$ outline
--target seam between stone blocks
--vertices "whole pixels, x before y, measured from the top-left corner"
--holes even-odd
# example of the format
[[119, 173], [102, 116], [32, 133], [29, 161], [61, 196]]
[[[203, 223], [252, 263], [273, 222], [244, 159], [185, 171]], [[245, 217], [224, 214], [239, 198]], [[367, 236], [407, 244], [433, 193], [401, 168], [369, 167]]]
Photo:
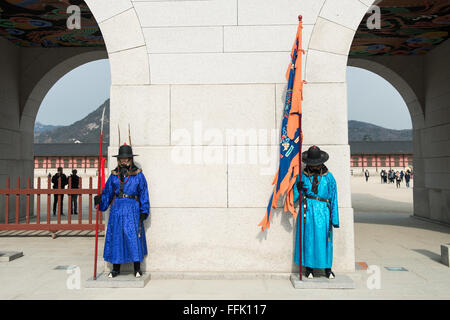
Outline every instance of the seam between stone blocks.
[[226, 52], [225, 51], [225, 34], [224, 30], [225, 26], [222, 26], [222, 53]]
[[[322, 5], [319, 11], [318, 12], [318, 16], [317, 16], [315, 21], [314, 22], [313, 27], [311, 31], [311, 34], [309, 38], [308, 44], [306, 49], [304, 48], [302, 49], [309, 50], [311, 40], [314, 34], [314, 32], [316, 28], [317, 20], [320, 15], [327, 0], [325, 0], [322, 4]], [[305, 68], [304, 72], [305, 78], [304, 80], [307, 80], [307, 75], [308, 63], [307, 65], [308, 53], [310, 51], [306, 51], [305, 58]]]
[[142, 24], [133, 2], [134, 1], [130, 0], [131, 3], [139, 24], [140, 31], [143, 38], [144, 44], [146, 49], [147, 55], [148, 75], [148, 84], [151, 84], [151, 76], [150, 63], [150, 59], [148, 47], [147, 45], [145, 36], [143, 30]]
[[[110, 17], [107, 18], [101, 21], [97, 21], [98, 24], [100, 24], [104, 22], [114, 18], [132, 9], [134, 9], [134, 7], [131, 1], [132, 0], [130, 0], [131, 6], [131, 7], [125, 10], [115, 14]], [[94, 17], [95, 19], [95, 16]]]
[[226, 190], [226, 196], [227, 198], [226, 207], [229, 208], [229, 167], [228, 150], [228, 146], [224, 146], [223, 148], [224, 148], [226, 156], [226, 179], [227, 183]]
[[[355, 33], [357, 32], [357, 28], [356, 30], [349, 27], [341, 24], [335, 21], [333, 21], [329, 19], [322, 16], [318, 16], [318, 18], [320, 18], [329, 22], [337, 25], [344, 28], [354, 32]], [[316, 22], [317, 24], [317, 19]]]
[[171, 135], [171, 123], [172, 119], [171, 104], [172, 89], [172, 85], [169, 85], [169, 145], [172, 146]]
[[[137, 46], [123, 49], [112, 52], [108, 52], [108, 54], [114, 54], [119, 53], [130, 50], [137, 49], [142, 47], [146, 47], [145, 40], [143, 45], [141, 45]], [[148, 53], [147, 56], [149, 55]]]
[[[291, 51], [283, 50], [275, 51], [277, 50], [267, 51], [222, 51], [216, 50], [218, 51], [200, 51], [172, 52], [153, 52], [148, 54], [151, 55], [187, 55], [208, 54], [252, 54], [271, 53], [283, 53], [290, 54]], [[126, 50], [128, 49], [123, 49]], [[315, 50], [317, 49], [312, 49]]]
[[[277, 124], [277, 85], [275, 82], [274, 87], [274, 116], [275, 120], [274, 118], [275, 123], [274, 124], [274, 129], [275, 127], [278, 131]], [[280, 129], [281, 131], [281, 128]]]
[[[242, 27], [240, 28], [249, 27], [273, 27], [294, 26], [298, 26], [298, 24], [289, 23], [283, 24], [278, 24], [242, 24], [237, 26], [232, 24], [216, 25], [181, 25], [169, 26], [165, 25], [157, 26], [150, 26], [140, 27], [143, 29], [159, 29], [180, 28], [211, 28], [230, 27]], [[303, 24], [303, 26], [314, 26], [314, 24], [310, 23], [306, 24]]]

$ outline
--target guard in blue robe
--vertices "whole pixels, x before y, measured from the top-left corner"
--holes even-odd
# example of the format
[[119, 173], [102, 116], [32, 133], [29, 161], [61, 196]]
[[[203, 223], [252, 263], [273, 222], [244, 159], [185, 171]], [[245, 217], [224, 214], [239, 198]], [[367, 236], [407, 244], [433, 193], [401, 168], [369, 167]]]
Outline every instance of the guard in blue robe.
[[142, 273], [140, 269], [140, 264], [147, 253], [147, 246], [143, 221], [148, 217], [150, 208], [147, 182], [142, 170], [136, 167], [133, 162], [133, 155], [131, 146], [124, 145], [119, 148], [118, 161], [118, 165], [111, 173], [107, 181], [100, 197], [95, 197], [95, 203], [100, 205], [99, 210], [105, 211], [111, 206], [108, 224], [105, 238], [104, 255], [103, 253], [104, 260], [113, 264], [113, 269], [108, 277], [114, 277], [120, 274], [120, 264], [134, 262], [134, 272], [136, 277], [140, 277]]
[[305, 272], [308, 278], [314, 278], [313, 269], [325, 269], [325, 273], [328, 278], [334, 278], [335, 274], [331, 271], [333, 259], [333, 238], [332, 227], [339, 228], [337, 192], [336, 181], [331, 173], [323, 163], [328, 160], [328, 154], [320, 149], [316, 146], [312, 146], [308, 151], [302, 153], [302, 161], [305, 162], [306, 166], [301, 175], [301, 184], [298, 176], [296, 186], [294, 188], [294, 202], [299, 200], [299, 193], [298, 189], [302, 188], [302, 215], [297, 219], [294, 261], [298, 265], [300, 264], [299, 235], [300, 221], [302, 230], [302, 265], [306, 268]]

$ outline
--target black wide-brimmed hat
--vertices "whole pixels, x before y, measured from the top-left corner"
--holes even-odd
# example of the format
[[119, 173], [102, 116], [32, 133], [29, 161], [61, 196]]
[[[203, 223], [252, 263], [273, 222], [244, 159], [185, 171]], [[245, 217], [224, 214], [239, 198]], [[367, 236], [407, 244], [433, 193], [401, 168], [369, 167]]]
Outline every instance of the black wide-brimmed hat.
[[329, 158], [329, 154], [324, 151], [320, 150], [320, 148], [314, 145], [313, 145], [306, 151], [302, 153], [302, 161], [307, 165], [311, 165], [313, 166], [322, 164], [328, 160]]
[[131, 158], [135, 156], [139, 156], [137, 154], [133, 154], [132, 147], [128, 145], [124, 144], [125, 145], [120, 146], [119, 150], [119, 154], [118, 155], [114, 155], [113, 157], [122, 158]]

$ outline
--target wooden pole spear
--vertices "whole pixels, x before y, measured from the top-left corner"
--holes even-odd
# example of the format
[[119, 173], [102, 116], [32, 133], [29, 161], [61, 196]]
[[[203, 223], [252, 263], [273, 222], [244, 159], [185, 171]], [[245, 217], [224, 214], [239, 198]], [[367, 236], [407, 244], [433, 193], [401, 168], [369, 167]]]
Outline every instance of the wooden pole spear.
[[[299, 211], [298, 215], [299, 223], [299, 280], [302, 281], [302, 225], [303, 221], [302, 208], [303, 203], [302, 202], [302, 188], [300, 188], [299, 193]], [[301, 121], [302, 121], [301, 98], [300, 102], [298, 118], [299, 134], [298, 138], [299, 156], [298, 155], [299, 163], [299, 170], [300, 184], [301, 186], [302, 150], [302, 125]], [[301, 69], [296, 71], [300, 73], [300, 77], [302, 72], [301, 65], [303, 51], [302, 46], [302, 15], [299, 15], [298, 18], [300, 26], [300, 30], [298, 42], [299, 49], [297, 49], [297, 59], [300, 55], [300, 60], [299, 69]], [[300, 78], [301, 82], [303, 80]]]
[[[101, 188], [101, 178], [102, 172], [101, 168], [102, 158], [103, 133], [104, 117], [106, 107], [104, 107], [101, 120], [100, 144], [99, 149], [98, 170], [98, 180], [97, 195], [100, 196], [102, 191]], [[95, 246], [95, 251], [94, 272], [93, 279], [96, 280], [97, 272], [97, 262], [98, 248], [98, 244], [99, 214], [99, 206], [101, 205], [97, 205], [96, 208], [96, 225]]]

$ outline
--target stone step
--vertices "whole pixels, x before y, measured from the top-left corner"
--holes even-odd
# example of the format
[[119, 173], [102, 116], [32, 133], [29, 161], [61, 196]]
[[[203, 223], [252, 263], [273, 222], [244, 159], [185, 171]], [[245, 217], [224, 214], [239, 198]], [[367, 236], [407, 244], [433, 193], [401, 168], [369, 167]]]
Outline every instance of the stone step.
[[295, 289], [354, 289], [355, 285], [354, 281], [347, 275], [337, 274], [334, 279], [329, 279], [324, 276], [316, 277], [312, 279], [308, 279], [306, 276], [302, 276], [302, 280], [300, 282], [298, 274], [292, 274], [290, 278], [292, 284]]
[[0, 262], [8, 262], [14, 260], [23, 256], [23, 252], [13, 251], [0, 251]]
[[85, 281], [84, 287], [87, 288], [143, 288], [149, 282], [150, 278], [150, 273], [146, 273], [144, 272], [140, 278], [136, 278], [133, 272], [120, 272], [122, 273], [114, 278], [109, 278], [108, 275], [110, 273], [102, 273], [98, 275], [96, 281], [92, 277]]

